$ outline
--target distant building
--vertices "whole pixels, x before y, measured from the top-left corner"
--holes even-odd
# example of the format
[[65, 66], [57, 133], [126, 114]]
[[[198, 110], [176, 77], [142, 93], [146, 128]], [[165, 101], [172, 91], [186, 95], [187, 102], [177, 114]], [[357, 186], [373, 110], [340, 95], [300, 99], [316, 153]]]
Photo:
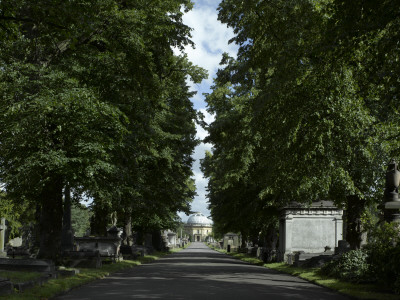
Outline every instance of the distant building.
[[206, 241], [206, 238], [211, 235], [212, 231], [213, 222], [202, 214], [201, 212], [196, 212], [188, 218], [187, 223], [184, 225], [185, 229], [185, 233], [190, 236], [189, 237], [191, 241], [198, 241], [202, 242]]

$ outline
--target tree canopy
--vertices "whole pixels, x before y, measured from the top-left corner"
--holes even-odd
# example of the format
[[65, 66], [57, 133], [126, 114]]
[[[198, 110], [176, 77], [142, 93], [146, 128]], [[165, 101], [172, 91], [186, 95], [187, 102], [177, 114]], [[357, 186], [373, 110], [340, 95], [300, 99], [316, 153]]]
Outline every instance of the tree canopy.
[[175, 220], [177, 211], [189, 211], [189, 204], [194, 195], [194, 185], [191, 179], [192, 152], [198, 142], [195, 138], [196, 113], [189, 99], [192, 95], [185, 81], [187, 77], [198, 83], [206, 76], [205, 71], [189, 62], [185, 54], [175, 55], [173, 48], [181, 50], [190, 43], [190, 28], [182, 23], [182, 15], [192, 7], [191, 1], [184, 0], [152, 1], [115, 1], [111, 0], [85, 1], [37, 1], [14, 0], [0, 2], [0, 141], [0, 178], [10, 198], [31, 203], [40, 212], [41, 242], [41, 256], [49, 257], [56, 256], [61, 227], [63, 193], [67, 184], [78, 198], [84, 194], [93, 198], [95, 205], [140, 217], [150, 212], [162, 221], [157, 226], [165, 226]]
[[[384, 168], [389, 158], [400, 156], [398, 134], [400, 126], [399, 105], [396, 93], [399, 84], [397, 77], [399, 50], [397, 42], [399, 19], [396, 1], [345, 3], [341, 1], [247, 1], [228, 0], [220, 2], [219, 19], [234, 29], [235, 37], [230, 41], [239, 44], [237, 59], [224, 56], [211, 94], [207, 95], [208, 111], [215, 114], [215, 121], [207, 127], [210, 135], [206, 140], [213, 144], [213, 151], [203, 162], [203, 167], [210, 180], [209, 187], [210, 208], [215, 222], [226, 222], [244, 218], [251, 219], [254, 213], [243, 215], [243, 208], [235, 214], [224, 214], [223, 198], [229, 199], [239, 207], [280, 208], [293, 201], [307, 204], [318, 199], [330, 199], [348, 211], [348, 227], [347, 238], [354, 248], [359, 246], [359, 233], [356, 226], [366, 206], [380, 201], [382, 193]], [[243, 194], [236, 191], [249, 190]]]

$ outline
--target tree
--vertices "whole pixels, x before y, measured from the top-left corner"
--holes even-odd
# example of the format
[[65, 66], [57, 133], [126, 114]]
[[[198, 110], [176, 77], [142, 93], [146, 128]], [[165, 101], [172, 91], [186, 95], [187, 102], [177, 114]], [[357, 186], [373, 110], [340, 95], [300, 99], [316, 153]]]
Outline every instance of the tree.
[[[367, 25], [373, 18], [375, 25], [394, 23], [394, 14], [383, 23], [373, 11], [384, 9], [387, 3], [368, 8], [369, 16], [362, 27], [349, 13], [357, 14], [364, 10], [361, 0], [356, 10], [341, 2], [285, 1], [243, 1], [230, 0], [221, 2], [219, 9], [219, 19], [233, 28], [236, 35], [232, 40], [240, 46], [237, 60], [225, 56], [222, 62], [225, 67], [219, 71], [213, 91], [207, 98], [210, 113], [216, 113], [216, 121], [209, 126], [210, 137], [208, 141], [214, 144], [214, 152], [207, 166], [211, 166], [210, 200], [218, 193], [229, 194], [229, 189], [242, 188], [250, 183], [256, 186], [259, 191], [256, 197], [265, 207], [280, 207], [292, 201], [306, 204], [318, 199], [331, 199], [348, 210], [348, 239], [354, 249], [359, 247], [360, 238], [359, 220], [366, 206], [380, 200], [384, 162], [399, 148], [399, 142], [392, 142], [399, 125], [398, 112], [393, 94], [387, 92], [395, 86], [383, 84], [383, 77], [375, 82], [369, 78], [377, 78], [369, 68], [375, 60], [375, 67], [381, 69], [382, 63], [373, 59], [381, 56], [377, 42], [382, 34], [389, 36], [389, 29], [371, 29]], [[358, 28], [349, 36], [345, 34], [348, 28]], [[357, 38], [362, 29], [368, 31]], [[385, 63], [387, 68], [394, 56]], [[391, 42], [394, 55], [396, 46]], [[233, 131], [227, 124], [236, 127]], [[384, 39], [386, 46], [391, 43]], [[386, 104], [391, 102], [391, 110]], [[384, 94], [387, 100], [381, 99]]]
[[90, 210], [86, 207], [82, 205], [73, 205], [71, 211], [71, 224], [74, 231], [74, 236], [83, 237], [86, 233], [90, 228], [90, 218], [92, 214]]
[[[0, 93], [1, 97], [0, 138], [0, 180], [4, 183], [8, 195], [37, 205], [40, 215], [41, 248], [38, 256], [56, 259], [59, 252], [63, 194], [66, 184], [75, 192], [75, 198], [85, 193], [101, 206], [117, 206], [129, 212], [137, 199], [150, 201], [151, 175], [156, 174], [160, 162], [161, 168], [160, 177], [167, 174], [170, 163], [174, 166], [174, 178], [167, 182], [173, 185], [156, 199], [153, 208], [162, 204], [161, 195], [179, 196], [175, 202], [169, 197], [170, 209], [187, 209], [188, 201], [194, 195], [190, 183], [190, 154], [195, 144], [193, 130], [193, 109], [188, 103], [188, 89], [183, 82], [188, 74], [195, 80], [203, 78], [204, 72], [189, 63], [186, 58], [174, 56], [171, 46], [181, 49], [189, 43], [190, 28], [182, 24], [181, 6], [187, 11], [192, 5], [187, 0], [154, 1], [150, 4], [144, 1], [41, 1], [33, 3], [22, 0], [0, 2], [0, 23], [2, 42], [0, 46]], [[163, 128], [171, 114], [175, 122], [181, 118], [189, 128], [176, 132]], [[169, 152], [178, 150], [176, 158]], [[174, 137], [166, 139], [164, 133]]]

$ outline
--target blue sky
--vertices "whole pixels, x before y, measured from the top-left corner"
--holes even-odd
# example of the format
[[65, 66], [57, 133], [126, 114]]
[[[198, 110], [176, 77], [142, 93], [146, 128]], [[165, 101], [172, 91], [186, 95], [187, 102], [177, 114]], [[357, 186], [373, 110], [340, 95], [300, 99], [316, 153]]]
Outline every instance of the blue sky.
[[[209, 77], [200, 84], [194, 84], [190, 83], [192, 90], [197, 91], [197, 95], [191, 99], [194, 105], [195, 109], [200, 110], [205, 116], [206, 123], [211, 123], [214, 117], [206, 112], [206, 105], [203, 94], [210, 92], [210, 87], [213, 83], [213, 79], [218, 69], [223, 52], [227, 52], [235, 58], [237, 50], [237, 45], [227, 43], [233, 36], [232, 30], [225, 25], [220, 23], [217, 19], [218, 12], [217, 9], [219, 2], [218, 0], [194, 0], [194, 6], [193, 10], [186, 14], [183, 19], [184, 23], [193, 29], [192, 34], [192, 39], [195, 44], [195, 50], [189, 47], [185, 49], [189, 59], [195, 64], [208, 70]], [[203, 158], [206, 150], [211, 150], [211, 145], [202, 143], [195, 150], [193, 156], [196, 160], [193, 166], [194, 177], [196, 182], [197, 192], [198, 196], [196, 196], [192, 204], [192, 211], [199, 211], [208, 216], [210, 213], [207, 207], [206, 189], [207, 181], [203, 176], [199, 167], [201, 158]], [[203, 140], [207, 133], [201, 127], [197, 126], [197, 137]], [[188, 217], [183, 213], [178, 214], [185, 222]]]

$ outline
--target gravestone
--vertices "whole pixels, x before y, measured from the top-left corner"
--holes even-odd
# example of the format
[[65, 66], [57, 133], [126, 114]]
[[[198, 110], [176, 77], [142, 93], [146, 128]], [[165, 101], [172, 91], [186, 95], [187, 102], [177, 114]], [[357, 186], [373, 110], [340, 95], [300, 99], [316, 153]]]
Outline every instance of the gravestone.
[[1, 218], [0, 229], [0, 257], [6, 257], [7, 255], [4, 248], [5, 244], [5, 234], [7, 227], [5, 223], [5, 218]]
[[293, 203], [281, 210], [280, 218], [279, 239], [279, 254], [278, 261], [288, 261], [296, 253], [302, 251], [306, 254], [313, 254], [324, 253], [327, 248], [334, 249], [338, 246], [338, 241], [343, 239], [343, 210], [338, 208], [330, 201], [319, 201], [314, 203], [309, 207], [305, 207], [297, 203]]

